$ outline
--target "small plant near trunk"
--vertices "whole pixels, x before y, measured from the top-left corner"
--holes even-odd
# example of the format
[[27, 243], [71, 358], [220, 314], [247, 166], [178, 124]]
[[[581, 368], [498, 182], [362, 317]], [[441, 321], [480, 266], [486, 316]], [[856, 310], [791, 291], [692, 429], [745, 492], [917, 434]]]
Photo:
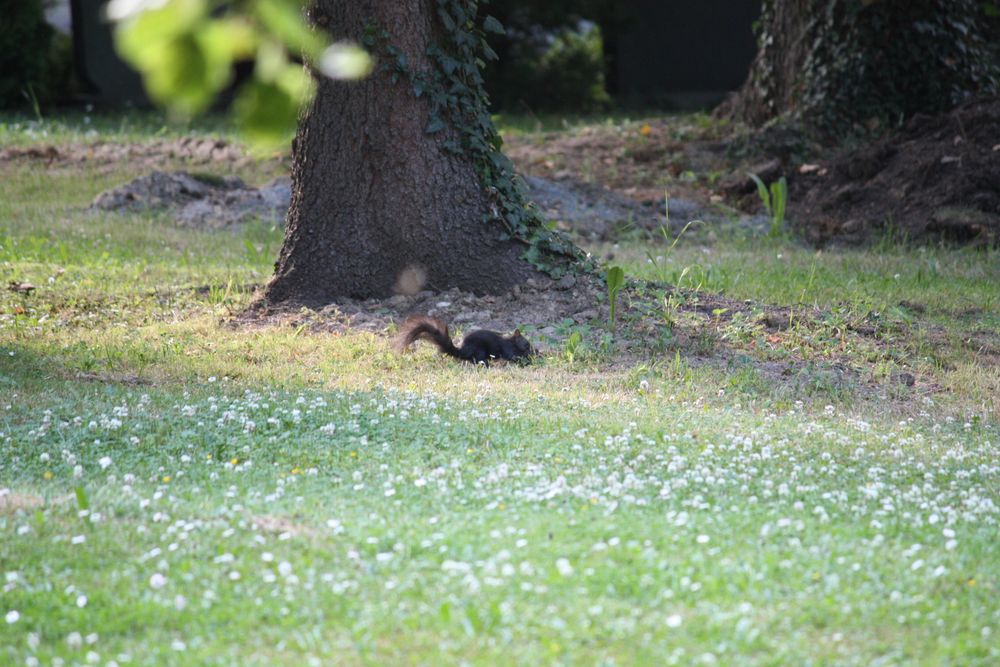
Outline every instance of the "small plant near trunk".
[[787, 200], [787, 181], [784, 176], [767, 186], [760, 177], [752, 173], [747, 174], [753, 180], [757, 187], [758, 194], [771, 220], [770, 228], [768, 234], [769, 238], [777, 238], [785, 234], [785, 215]]

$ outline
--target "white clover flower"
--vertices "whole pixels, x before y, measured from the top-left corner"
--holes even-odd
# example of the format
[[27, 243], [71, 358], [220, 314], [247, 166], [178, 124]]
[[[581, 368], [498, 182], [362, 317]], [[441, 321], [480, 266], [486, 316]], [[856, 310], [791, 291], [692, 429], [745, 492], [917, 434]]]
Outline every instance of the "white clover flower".
[[573, 574], [573, 568], [569, 560], [565, 558], [559, 558], [556, 562], [556, 567], [561, 576], [567, 577]]
[[166, 585], [167, 581], [166, 577], [160, 573], [154, 573], [149, 580], [149, 584], [152, 588], [157, 590], [162, 588]]
[[5, 615], [5, 619], [8, 624], [13, 624], [19, 621], [20, 617], [20, 613], [16, 610], [11, 610]]
[[683, 618], [679, 615], [675, 614], [674, 615], [668, 616], [666, 620], [666, 625], [671, 628], [675, 628], [679, 627], [682, 623]]
[[112, 464], [112, 460], [109, 456], [105, 456], [99, 459], [99, 464], [102, 469], [106, 469], [108, 467]]

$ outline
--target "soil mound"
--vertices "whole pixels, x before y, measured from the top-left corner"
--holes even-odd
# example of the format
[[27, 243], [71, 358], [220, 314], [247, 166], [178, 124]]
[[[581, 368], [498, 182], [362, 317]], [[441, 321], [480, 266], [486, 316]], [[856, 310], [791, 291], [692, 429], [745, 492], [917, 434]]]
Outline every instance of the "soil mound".
[[258, 219], [279, 224], [283, 222], [291, 197], [290, 178], [280, 178], [258, 189], [245, 185], [241, 179], [231, 176], [222, 177], [182, 172], [165, 173], [157, 171], [98, 195], [90, 208], [95, 209], [120, 212], [162, 209], [167, 211], [178, 224], [191, 227], [222, 228]]
[[801, 224], [808, 239], [820, 245], [831, 242], [859, 242], [870, 239], [874, 232], [889, 233], [897, 240], [932, 240], [991, 245], [1000, 244], [1000, 97], [971, 101], [944, 115], [915, 115], [904, 128], [875, 143], [834, 157], [827, 164], [803, 165], [792, 179], [789, 202], [790, 219]]
[[[91, 208], [110, 211], [165, 210], [182, 226], [217, 228], [240, 224], [256, 218], [281, 223], [290, 204], [291, 188], [290, 178], [280, 178], [258, 189], [248, 186], [238, 177], [182, 172], [155, 172], [100, 194], [93, 203]], [[527, 175], [525, 195], [549, 218], [556, 221], [564, 229], [590, 240], [615, 238], [617, 232], [629, 226], [655, 231], [668, 222], [662, 211], [596, 185], [580, 183], [568, 179], [558, 181]], [[671, 206], [672, 225], [678, 226], [693, 213], [700, 210], [696, 203], [673, 199]]]

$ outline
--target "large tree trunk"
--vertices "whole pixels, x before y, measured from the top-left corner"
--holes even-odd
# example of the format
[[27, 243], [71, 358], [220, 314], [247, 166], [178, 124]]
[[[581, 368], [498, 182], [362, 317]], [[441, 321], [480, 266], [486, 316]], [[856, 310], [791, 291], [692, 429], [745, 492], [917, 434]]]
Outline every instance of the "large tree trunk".
[[752, 125], [758, 126], [779, 115], [795, 108], [798, 80], [808, 55], [807, 39], [810, 28], [810, 16], [818, 3], [813, 0], [764, 0], [759, 24], [761, 37], [758, 44], [758, 52], [752, 64], [748, 78], [738, 92], [722, 106], [722, 111]]
[[763, 0], [760, 22], [759, 51], [744, 86], [719, 112], [758, 126], [778, 117], [800, 120], [823, 136], [835, 137], [862, 125], [873, 129], [899, 123], [918, 112], [932, 113], [947, 110], [972, 95], [997, 92], [999, 68], [989, 42], [990, 27], [980, 3], [975, 0]]
[[[466, 153], [445, 147], [463, 144], [458, 131], [447, 118], [443, 129], [428, 134], [432, 111], [427, 95], [415, 96], [413, 84], [381, 53], [382, 61], [371, 76], [360, 82], [333, 81], [319, 75], [316, 97], [302, 118], [293, 147], [293, 192], [284, 243], [274, 276], [265, 291], [266, 302], [324, 305], [343, 295], [358, 298], [379, 297], [425, 289], [457, 288], [478, 293], [500, 293], [534, 275], [534, 268], [522, 258], [528, 245], [512, 238], [496, 211], [495, 193], [489, 191]], [[407, 69], [424, 73], [437, 65], [427, 55], [429, 44], [441, 44], [444, 28], [437, 14], [437, 0], [316, 0], [309, 17], [336, 38], [362, 42], [368, 28], [384, 29], [386, 41], [404, 55]]]

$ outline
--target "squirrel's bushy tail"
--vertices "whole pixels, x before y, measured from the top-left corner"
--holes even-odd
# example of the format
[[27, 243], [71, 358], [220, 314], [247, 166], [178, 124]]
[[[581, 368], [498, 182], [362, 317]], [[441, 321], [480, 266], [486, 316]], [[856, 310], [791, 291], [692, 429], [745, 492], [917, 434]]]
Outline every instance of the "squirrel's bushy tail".
[[407, 318], [400, 327], [400, 331], [393, 346], [397, 352], [401, 352], [407, 348], [414, 342], [420, 339], [427, 340], [433, 343], [444, 353], [456, 358], [462, 358], [459, 353], [459, 349], [455, 346], [449, 334], [447, 325], [441, 319], [423, 315], [414, 315]]

